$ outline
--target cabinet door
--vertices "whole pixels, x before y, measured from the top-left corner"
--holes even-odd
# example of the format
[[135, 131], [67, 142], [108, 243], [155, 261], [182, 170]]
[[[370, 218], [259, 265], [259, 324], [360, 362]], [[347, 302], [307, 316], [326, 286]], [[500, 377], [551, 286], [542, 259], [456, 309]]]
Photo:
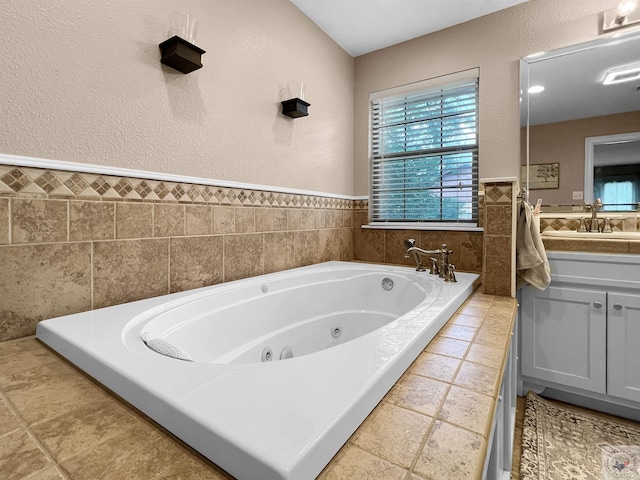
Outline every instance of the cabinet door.
[[640, 295], [609, 293], [608, 304], [608, 394], [634, 401], [640, 401]]
[[537, 379], [605, 394], [606, 387], [606, 292], [551, 286], [542, 291], [527, 286], [523, 292], [522, 318], [521, 327], [522, 336], [521, 369], [522, 375]]

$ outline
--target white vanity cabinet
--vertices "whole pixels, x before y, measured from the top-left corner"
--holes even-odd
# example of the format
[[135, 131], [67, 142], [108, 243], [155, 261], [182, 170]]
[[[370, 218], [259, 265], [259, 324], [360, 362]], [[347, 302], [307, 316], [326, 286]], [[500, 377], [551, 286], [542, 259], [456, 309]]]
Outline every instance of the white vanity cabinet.
[[609, 292], [608, 297], [607, 311], [608, 341], [608, 347], [607, 364], [608, 372], [607, 393], [622, 398], [635, 401], [640, 403], [640, 293], [631, 294], [613, 293]]
[[521, 375], [523, 382], [538, 391], [546, 387], [630, 406], [640, 406], [640, 256], [597, 254], [577, 252], [548, 252], [552, 275], [551, 285], [543, 291], [526, 286], [521, 293]]
[[597, 290], [593, 291], [576, 288], [551, 286], [543, 291], [528, 287], [523, 291], [522, 304], [522, 375], [525, 376], [600, 393], [606, 393], [606, 361], [607, 345], [606, 292]]

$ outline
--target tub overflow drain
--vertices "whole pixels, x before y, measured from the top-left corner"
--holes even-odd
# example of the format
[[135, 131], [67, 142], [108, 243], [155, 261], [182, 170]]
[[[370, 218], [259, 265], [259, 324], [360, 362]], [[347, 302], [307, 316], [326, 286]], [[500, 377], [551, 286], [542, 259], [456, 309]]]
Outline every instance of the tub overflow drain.
[[273, 358], [273, 354], [271, 348], [267, 347], [263, 350], [261, 357], [263, 363], [264, 362], [268, 362], [272, 360]]
[[333, 326], [331, 329], [331, 334], [333, 338], [338, 338], [341, 334], [341, 327], [337, 326]]
[[387, 277], [386, 277], [382, 280], [381, 285], [384, 290], [390, 291], [394, 287], [394, 283], [393, 280]]

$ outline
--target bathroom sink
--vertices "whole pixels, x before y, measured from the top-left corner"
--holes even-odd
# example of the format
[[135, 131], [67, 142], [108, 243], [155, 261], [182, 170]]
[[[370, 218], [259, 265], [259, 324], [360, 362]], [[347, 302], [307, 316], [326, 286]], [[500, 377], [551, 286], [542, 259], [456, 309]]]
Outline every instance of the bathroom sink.
[[606, 233], [586, 232], [554, 230], [552, 231], [546, 231], [542, 232], [542, 238], [549, 238], [574, 239], [605, 240], [615, 239], [628, 240], [640, 240], [640, 232], [618, 232]]

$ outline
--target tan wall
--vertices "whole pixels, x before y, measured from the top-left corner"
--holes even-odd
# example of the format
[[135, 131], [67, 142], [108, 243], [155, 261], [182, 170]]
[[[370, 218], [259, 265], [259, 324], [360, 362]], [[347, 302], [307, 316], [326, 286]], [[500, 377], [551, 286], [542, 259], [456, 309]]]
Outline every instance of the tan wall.
[[362, 195], [368, 193], [368, 96], [370, 92], [480, 66], [479, 149], [480, 177], [490, 178], [510, 176], [519, 176], [520, 152], [519, 133], [519, 57], [589, 40], [598, 37], [599, 12], [615, 6], [616, 0], [580, 0], [530, 0], [526, 3], [442, 31], [359, 57], [355, 58], [355, 102], [354, 161], [355, 195]]
[[[539, 197], [543, 200], [543, 204], [558, 204], [562, 205], [581, 204], [582, 201], [572, 200], [572, 191], [584, 191], [584, 176], [585, 138], [590, 137], [633, 132], [640, 130], [640, 111], [627, 113], [539, 125], [530, 127], [530, 163], [560, 163], [559, 188], [535, 190], [531, 191], [531, 201], [535, 202]], [[525, 131], [521, 135], [522, 143], [521, 158], [526, 159], [525, 153]]]
[[[350, 195], [353, 189], [353, 59], [319, 29], [288, 0], [149, 0], [97, 2], [85, 0], [8, 0], [2, 1], [0, 91], [0, 153], [119, 167]], [[185, 10], [200, 19], [196, 43], [207, 52], [202, 56], [203, 68], [187, 75], [161, 65], [158, 44], [168, 38], [168, 15], [173, 10]], [[294, 79], [306, 82], [306, 98], [311, 104], [309, 117], [293, 120], [279, 114], [280, 86]]]

